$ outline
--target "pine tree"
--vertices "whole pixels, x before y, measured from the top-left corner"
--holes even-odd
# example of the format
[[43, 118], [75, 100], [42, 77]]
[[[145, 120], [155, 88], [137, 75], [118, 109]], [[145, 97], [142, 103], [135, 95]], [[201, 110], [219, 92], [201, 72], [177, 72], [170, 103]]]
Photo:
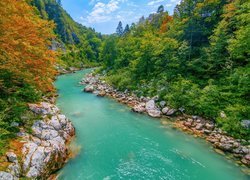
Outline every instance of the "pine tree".
[[158, 8], [157, 13], [161, 13], [164, 12], [164, 6], [162, 5], [161, 4]]
[[129, 34], [130, 28], [128, 24], [125, 26], [124, 32], [123, 30], [123, 35], [126, 35], [128, 32]]
[[116, 30], [116, 34], [119, 36], [122, 36], [123, 34], [123, 29], [122, 22], [120, 21]]
[[61, 7], [62, 5], [61, 0], [57, 0], [57, 2]]
[[145, 17], [143, 15], [139, 20], [139, 24], [141, 24], [145, 22]]

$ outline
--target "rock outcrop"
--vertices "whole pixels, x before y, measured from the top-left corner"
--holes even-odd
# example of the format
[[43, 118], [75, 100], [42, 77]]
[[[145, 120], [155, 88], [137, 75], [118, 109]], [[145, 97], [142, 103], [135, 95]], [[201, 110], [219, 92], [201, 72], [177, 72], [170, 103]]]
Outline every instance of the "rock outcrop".
[[41, 120], [36, 120], [31, 129], [33, 134], [29, 134], [24, 132], [18, 134], [22, 142], [22, 148], [20, 157], [18, 159], [16, 154], [11, 151], [5, 154], [10, 164], [8, 167], [8, 173], [0, 172], [0, 180], [5, 178], [9, 179], [13, 179], [21, 177], [31, 178], [33, 179], [46, 178], [50, 176], [50, 174], [61, 168], [64, 164], [68, 157], [69, 152], [67, 144], [75, 134], [75, 130], [71, 122], [67, 119], [65, 115], [61, 114], [59, 110], [55, 105], [46, 102], [42, 102], [38, 104], [29, 104], [30, 110], [39, 115], [41, 115]]

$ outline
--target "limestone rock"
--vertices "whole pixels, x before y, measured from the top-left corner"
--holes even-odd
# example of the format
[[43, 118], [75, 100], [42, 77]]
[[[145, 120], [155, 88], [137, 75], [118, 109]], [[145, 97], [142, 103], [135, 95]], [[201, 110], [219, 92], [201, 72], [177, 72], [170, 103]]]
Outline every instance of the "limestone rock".
[[93, 92], [94, 90], [94, 86], [90, 85], [88, 85], [84, 88], [84, 92]]
[[17, 163], [13, 163], [8, 166], [8, 169], [11, 174], [15, 177], [20, 177], [21, 173], [21, 169], [18, 163], [16, 162]]
[[167, 114], [169, 110], [169, 108], [168, 107], [164, 107], [162, 110], [163, 115], [164, 114]]
[[7, 152], [6, 154], [8, 161], [13, 163], [16, 162], [17, 162], [17, 157], [15, 153], [11, 152]]
[[140, 113], [142, 113], [146, 111], [145, 104], [146, 103], [141, 103], [137, 105], [135, 105], [132, 109], [132, 111]]
[[146, 108], [147, 111], [151, 110], [155, 110], [156, 108], [155, 101], [153, 100], [149, 100], [146, 104], [145, 108]]
[[0, 171], [0, 180], [14, 180], [14, 178], [12, 174], [6, 172]]
[[205, 126], [201, 123], [198, 123], [195, 128], [197, 130], [203, 130], [201, 129]]
[[156, 118], [162, 117], [161, 116], [161, 111], [159, 110], [154, 109], [152, 110], [148, 110], [149, 117], [150, 116]]
[[161, 100], [160, 105], [162, 108], [166, 105], [166, 101], [162, 101]]
[[104, 97], [106, 94], [107, 93], [103, 90], [101, 91], [97, 94], [97, 96], [102, 97]]
[[174, 109], [169, 109], [169, 110], [166, 114], [167, 116], [171, 116], [175, 114], [176, 112], [176, 110]]

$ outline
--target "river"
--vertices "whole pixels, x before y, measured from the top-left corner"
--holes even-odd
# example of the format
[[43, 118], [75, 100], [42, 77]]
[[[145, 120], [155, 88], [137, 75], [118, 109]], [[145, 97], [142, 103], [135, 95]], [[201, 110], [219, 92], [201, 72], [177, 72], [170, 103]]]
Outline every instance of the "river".
[[91, 71], [88, 69], [76, 73], [59, 76], [55, 84], [59, 94], [57, 104], [64, 114], [70, 118], [76, 128], [76, 138], [74, 142], [75, 147], [79, 147], [79, 151], [78, 155], [69, 161], [63, 169], [59, 173], [59, 179], [66, 180], [107, 180], [126, 179], [137, 180], [142, 179], [197, 180], [244, 180], [249, 178], [241, 172], [240, 168], [235, 165], [224, 157], [214, 152], [211, 146], [203, 140], [194, 137], [172, 128], [161, 125], [160, 121], [147, 116], [131, 112], [129, 108], [111, 99], [96, 97], [95, 95], [82, 92], [83, 87], [78, 85], [78, 83], [84, 75]]

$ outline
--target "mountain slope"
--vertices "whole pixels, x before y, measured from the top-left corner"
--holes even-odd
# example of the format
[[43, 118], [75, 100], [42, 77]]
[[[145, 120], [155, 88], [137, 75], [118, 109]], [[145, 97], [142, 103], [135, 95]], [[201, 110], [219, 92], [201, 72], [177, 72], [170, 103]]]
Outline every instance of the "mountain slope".
[[51, 20], [56, 24], [55, 33], [57, 36], [57, 40], [65, 45], [68, 53], [64, 53], [62, 59], [67, 61], [68, 65], [78, 66], [81, 64], [85, 64], [89, 62], [97, 62], [99, 59], [99, 49], [101, 45], [101, 33], [96, 33], [94, 29], [86, 27], [74, 21], [66, 11], [61, 7], [60, 2], [53, 0], [34, 0], [30, 3], [37, 8], [41, 17], [44, 19]]

